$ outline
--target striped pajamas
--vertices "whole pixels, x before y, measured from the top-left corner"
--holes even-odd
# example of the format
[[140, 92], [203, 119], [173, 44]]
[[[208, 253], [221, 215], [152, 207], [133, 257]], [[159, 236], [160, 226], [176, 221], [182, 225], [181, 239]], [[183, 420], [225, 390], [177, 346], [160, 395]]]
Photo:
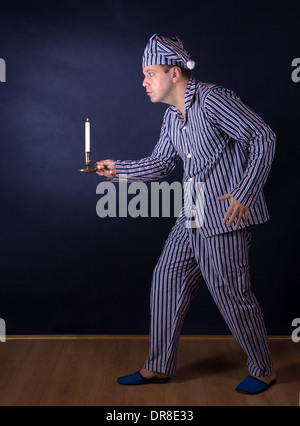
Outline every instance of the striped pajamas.
[[151, 371], [174, 374], [176, 370], [177, 351], [181, 329], [188, 309], [198, 290], [201, 283], [205, 281], [211, 294], [230, 330], [249, 358], [247, 364], [251, 374], [262, 377], [272, 372], [272, 361], [267, 340], [263, 317], [257, 301], [250, 288], [250, 279], [248, 258], [251, 236], [250, 228], [243, 229], [210, 237], [201, 237], [198, 230], [186, 230], [183, 222], [179, 218], [168, 238], [159, 261], [154, 271], [151, 294], [151, 318], [149, 356], [144, 367]]
[[[185, 210], [187, 216], [193, 215], [197, 182], [204, 182], [204, 199], [203, 223], [195, 230], [186, 227], [186, 216], [179, 217], [168, 238], [162, 254], [154, 272], [151, 293], [151, 317], [150, 354], [145, 366], [149, 370], [174, 374], [180, 332], [185, 316], [201, 282], [205, 281], [213, 298], [232, 333], [248, 356], [248, 367], [251, 374], [262, 377], [271, 371], [272, 365], [262, 313], [250, 288], [248, 253], [250, 242], [250, 226], [266, 222], [269, 216], [263, 193], [263, 187], [269, 174], [275, 151], [276, 135], [262, 119], [241, 101], [233, 91], [212, 84], [198, 83], [191, 76], [185, 95], [185, 117], [172, 105], [166, 110], [159, 140], [150, 156], [136, 161], [116, 161], [116, 182], [120, 174], [126, 174], [128, 182], [138, 180], [145, 181], [162, 179], [172, 172], [181, 157], [184, 168], [183, 184], [189, 183], [191, 189], [192, 201], [190, 213]], [[228, 228], [222, 222], [231, 200], [220, 201], [217, 197], [229, 193], [239, 202], [249, 207], [249, 218], [247, 226], [242, 220], [237, 231], [234, 223]]]

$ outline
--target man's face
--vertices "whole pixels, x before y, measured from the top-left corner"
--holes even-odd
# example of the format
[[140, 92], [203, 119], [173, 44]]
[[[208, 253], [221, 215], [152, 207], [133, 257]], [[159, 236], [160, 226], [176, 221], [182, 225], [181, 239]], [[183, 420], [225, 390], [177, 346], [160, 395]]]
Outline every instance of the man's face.
[[144, 68], [143, 73], [145, 77], [143, 83], [143, 87], [145, 87], [147, 94], [150, 98], [151, 102], [155, 103], [159, 102], [171, 104], [172, 100], [172, 95], [173, 85], [171, 76], [169, 71], [167, 74], [161, 65], [151, 65]]

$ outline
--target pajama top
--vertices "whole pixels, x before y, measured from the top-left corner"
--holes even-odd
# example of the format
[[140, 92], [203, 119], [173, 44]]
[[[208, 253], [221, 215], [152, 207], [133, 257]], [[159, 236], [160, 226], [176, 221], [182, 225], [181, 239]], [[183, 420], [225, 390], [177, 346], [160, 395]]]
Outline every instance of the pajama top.
[[[163, 179], [172, 172], [180, 157], [183, 161], [184, 171], [183, 182], [189, 182], [195, 190], [197, 182], [204, 182], [204, 218], [203, 223], [199, 230], [201, 235], [206, 237], [234, 230], [235, 221], [230, 228], [221, 223], [230, 204], [230, 200], [220, 200], [216, 197], [226, 194], [230, 194], [241, 203], [249, 207], [249, 218], [247, 226], [267, 222], [269, 215], [263, 192], [263, 187], [267, 179], [275, 153], [276, 135], [260, 117], [241, 101], [239, 97], [233, 91], [214, 84], [198, 82], [192, 76], [188, 83], [185, 95], [185, 118], [175, 106], [170, 106], [165, 112], [159, 140], [150, 156], [136, 161], [116, 161], [117, 181], [120, 174], [127, 174], [127, 181], [153, 181]], [[244, 228], [245, 224], [242, 219], [239, 228]]]

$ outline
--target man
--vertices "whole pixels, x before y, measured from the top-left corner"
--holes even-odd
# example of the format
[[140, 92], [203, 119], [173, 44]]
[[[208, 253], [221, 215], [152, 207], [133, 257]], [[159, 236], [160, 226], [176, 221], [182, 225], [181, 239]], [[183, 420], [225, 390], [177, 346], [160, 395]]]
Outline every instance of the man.
[[[247, 364], [250, 374], [236, 389], [251, 394], [262, 392], [276, 382], [263, 317], [257, 301], [250, 288], [249, 262], [248, 255], [251, 237], [251, 225], [262, 223], [269, 219], [263, 193], [263, 188], [270, 170], [275, 150], [275, 135], [259, 116], [246, 106], [234, 92], [216, 85], [196, 82], [190, 71], [196, 65], [177, 37], [169, 38], [155, 34], [150, 39], [145, 49], [143, 59], [144, 86], [152, 103], [161, 102], [170, 105], [165, 114], [159, 141], [149, 157], [136, 161], [103, 160], [96, 163], [97, 174], [118, 180], [119, 175], [124, 174], [131, 180], [155, 180], [164, 178], [174, 169], [179, 158], [183, 159], [184, 171], [183, 184], [189, 183], [192, 200], [190, 211], [185, 210], [177, 220], [168, 238], [153, 275], [151, 294], [151, 322], [149, 356], [142, 369], [135, 373], [118, 379], [120, 384], [129, 385], [167, 382], [175, 372], [179, 338], [184, 318], [201, 282], [205, 281], [221, 313], [234, 336], [248, 356]], [[194, 219], [197, 213], [196, 184], [203, 183], [204, 210], [201, 224], [196, 227], [187, 226], [188, 218]]]

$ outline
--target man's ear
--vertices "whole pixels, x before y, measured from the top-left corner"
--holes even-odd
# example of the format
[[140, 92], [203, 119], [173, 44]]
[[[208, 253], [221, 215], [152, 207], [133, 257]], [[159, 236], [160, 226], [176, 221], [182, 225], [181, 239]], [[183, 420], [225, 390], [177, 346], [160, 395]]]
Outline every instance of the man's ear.
[[175, 66], [170, 69], [172, 70], [170, 70], [173, 83], [174, 83], [179, 79], [181, 75], [181, 71], [179, 67]]

